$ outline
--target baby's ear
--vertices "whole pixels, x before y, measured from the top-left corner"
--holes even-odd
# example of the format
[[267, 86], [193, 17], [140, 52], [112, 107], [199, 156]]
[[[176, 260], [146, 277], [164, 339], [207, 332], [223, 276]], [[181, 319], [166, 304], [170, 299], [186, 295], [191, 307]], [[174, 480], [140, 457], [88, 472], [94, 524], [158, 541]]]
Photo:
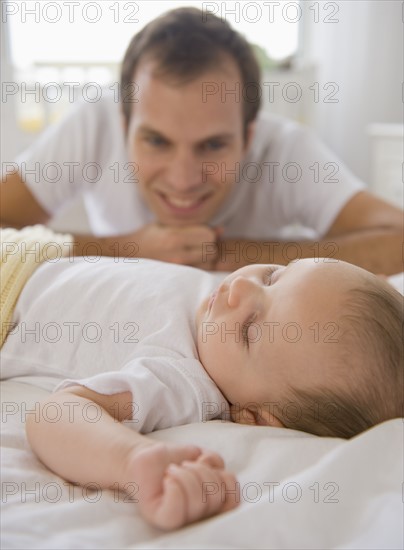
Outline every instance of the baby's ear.
[[242, 408], [238, 405], [232, 405], [230, 409], [231, 417], [234, 422], [247, 425], [280, 427], [285, 427], [280, 420], [264, 407], [259, 406]]

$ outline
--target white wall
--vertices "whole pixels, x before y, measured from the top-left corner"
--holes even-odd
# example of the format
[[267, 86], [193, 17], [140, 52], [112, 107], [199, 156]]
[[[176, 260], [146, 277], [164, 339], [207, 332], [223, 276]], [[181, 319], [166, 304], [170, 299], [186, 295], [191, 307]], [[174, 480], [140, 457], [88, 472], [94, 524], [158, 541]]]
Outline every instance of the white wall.
[[[0, 145], [0, 163], [12, 159], [18, 148], [19, 137], [19, 133], [15, 123], [15, 101], [10, 97], [6, 103], [3, 99], [3, 90], [2, 93], [2, 99], [0, 107], [1, 121], [1, 125], [0, 130], [1, 134]], [[1, 24], [1, 40], [0, 55], [1, 71], [1, 82], [2, 86], [13, 81], [12, 70], [10, 62], [10, 54], [9, 29], [8, 25]]]
[[338, 5], [337, 23], [314, 22], [313, 11], [308, 8], [314, 2], [304, 2], [305, 10], [305, 23], [302, 39], [303, 50], [301, 62], [316, 62], [319, 83], [336, 82], [339, 87], [338, 98], [339, 102], [334, 104], [318, 103], [313, 110], [313, 126], [328, 144], [350, 167], [356, 174], [366, 181], [370, 181], [370, 150], [367, 128], [370, 123], [403, 123], [402, 83], [403, 79], [403, 5], [401, 1], [387, 0], [350, 0], [328, 3]]
[[[16, 96], [11, 95], [7, 97], [7, 101], [3, 101], [3, 91], [8, 83], [13, 83], [16, 81], [11, 64], [9, 25], [1, 23], [1, 45], [0, 52], [1, 74], [2, 98], [0, 109], [0, 166], [3, 167], [3, 163], [12, 162], [19, 153], [27, 147], [36, 136], [32, 134], [27, 134], [21, 131], [16, 121]], [[79, 197], [66, 206], [66, 207], [49, 225], [59, 231], [70, 231], [73, 226], [77, 233], [88, 233], [90, 230], [82, 199]]]

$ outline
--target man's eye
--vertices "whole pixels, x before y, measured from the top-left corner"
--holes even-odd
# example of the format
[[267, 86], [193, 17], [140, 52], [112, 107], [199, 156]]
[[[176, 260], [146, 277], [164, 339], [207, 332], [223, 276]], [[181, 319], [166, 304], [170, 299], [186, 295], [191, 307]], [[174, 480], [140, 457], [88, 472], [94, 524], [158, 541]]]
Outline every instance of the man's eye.
[[166, 140], [158, 136], [150, 136], [146, 138], [146, 139], [148, 143], [154, 146], [159, 147], [163, 146], [167, 144]]
[[203, 145], [203, 148], [206, 150], [215, 151], [221, 149], [223, 146], [224, 148], [224, 143], [221, 141], [216, 140], [212, 140], [207, 142]]

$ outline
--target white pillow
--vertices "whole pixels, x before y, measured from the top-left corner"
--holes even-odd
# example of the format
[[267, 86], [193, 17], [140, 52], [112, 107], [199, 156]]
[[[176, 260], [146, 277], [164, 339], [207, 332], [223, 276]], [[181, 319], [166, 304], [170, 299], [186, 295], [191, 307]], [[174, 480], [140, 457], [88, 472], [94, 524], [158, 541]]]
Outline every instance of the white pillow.
[[404, 272], [402, 272], [388, 277], [388, 279], [387, 279], [392, 286], [402, 294], [404, 295]]

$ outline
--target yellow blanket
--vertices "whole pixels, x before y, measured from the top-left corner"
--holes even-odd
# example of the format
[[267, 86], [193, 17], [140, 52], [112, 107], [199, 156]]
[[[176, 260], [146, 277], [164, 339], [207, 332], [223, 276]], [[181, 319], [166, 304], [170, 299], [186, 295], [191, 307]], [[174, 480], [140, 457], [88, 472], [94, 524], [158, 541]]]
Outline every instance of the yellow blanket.
[[40, 264], [46, 261], [55, 261], [69, 254], [73, 240], [72, 235], [56, 233], [43, 225], [26, 226], [20, 230], [9, 228], [0, 229], [1, 260], [0, 273], [0, 280], [1, 298], [0, 302], [1, 328], [0, 348], [2, 346], [11, 327], [12, 315], [19, 296], [29, 278]]

